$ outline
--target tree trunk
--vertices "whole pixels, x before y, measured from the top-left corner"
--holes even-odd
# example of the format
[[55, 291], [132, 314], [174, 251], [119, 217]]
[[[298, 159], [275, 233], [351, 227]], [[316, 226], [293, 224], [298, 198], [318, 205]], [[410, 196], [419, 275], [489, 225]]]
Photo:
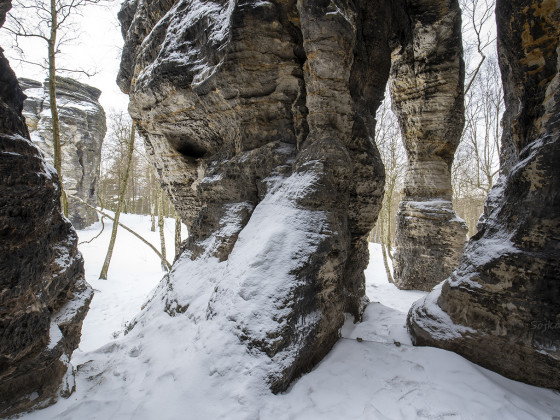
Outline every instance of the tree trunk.
[[159, 190], [158, 193], [159, 200], [158, 201], [158, 224], [159, 228], [161, 245], [162, 263], [162, 269], [166, 270], [166, 267], [164, 261], [166, 258], [166, 249], [165, 244], [164, 227], [163, 204], [163, 191]]
[[53, 157], [55, 170], [57, 171], [59, 178], [61, 194], [60, 198], [61, 202], [61, 207], [65, 216], [68, 217], [68, 204], [66, 194], [63, 185], [63, 177], [61, 165], [62, 159], [61, 153], [60, 126], [56, 95], [56, 43], [58, 22], [57, 15], [56, 0], [51, 0], [50, 4], [51, 8], [51, 24], [50, 37], [48, 41], [48, 63], [49, 71], [48, 75], [49, 85], [49, 103], [51, 112], [53, 143]]
[[181, 241], [181, 221], [180, 217], [176, 211], [175, 214], [175, 257], [179, 256]]
[[378, 223], [380, 223], [381, 247], [384, 265], [387, 277], [389, 283], [394, 283], [390, 267], [389, 266], [386, 252], [384, 240], [383, 238], [385, 237], [384, 232], [383, 220], [381, 218]]
[[134, 145], [135, 131], [134, 122], [132, 125], [130, 138], [127, 144], [127, 153], [125, 171], [124, 177], [121, 181], [119, 196], [119, 200], [117, 205], [111, 237], [109, 245], [105, 259], [99, 278], [100, 279], [106, 280], [109, 267], [112, 256], [118, 228], [120, 215], [125, 199], [126, 189], [128, 180], [130, 173], [130, 169]]
[[154, 188], [152, 176], [152, 170], [150, 169], [148, 173], [149, 181], [149, 198], [151, 225], [151, 232], [155, 232], [156, 228], [155, 227], [155, 208], [157, 204], [155, 203], [154, 196]]

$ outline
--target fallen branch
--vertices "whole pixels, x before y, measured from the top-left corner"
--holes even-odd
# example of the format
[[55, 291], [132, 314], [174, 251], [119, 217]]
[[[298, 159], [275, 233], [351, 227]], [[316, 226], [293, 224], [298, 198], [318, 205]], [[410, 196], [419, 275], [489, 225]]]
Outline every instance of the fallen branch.
[[[165, 265], [168, 271], [171, 269], [171, 265], [154, 246], [141, 236], [128, 227], [123, 224], [119, 222], [118, 224], [123, 228], [132, 234], [143, 242], [151, 248], [155, 252]], [[96, 211], [103, 216], [108, 218], [114, 222], [114, 218], [110, 216], [106, 213], [98, 209], [76, 196], [68, 195], [71, 197], [78, 200], [84, 204], [88, 207]]]
[[101, 219], [102, 228], [98, 234], [91, 239], [87, 241], [83, 241], [78, 243], [78, 245], [87, 244], [91, 243], [91, 242], [99, 237], [103, 232], [105, 227], [104, 222], [104, 218], [107, 217], [103, 215]]

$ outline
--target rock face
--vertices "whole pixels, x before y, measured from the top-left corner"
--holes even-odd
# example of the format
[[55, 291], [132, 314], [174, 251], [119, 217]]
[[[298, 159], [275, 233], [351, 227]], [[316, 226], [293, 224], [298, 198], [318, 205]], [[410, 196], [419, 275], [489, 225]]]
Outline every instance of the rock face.
[[430, 7], [426, 7], [428, 2], [421, 0], [407, 0], [407, 8], [410, 31], [393, 54], [390, 83], [393, 106], [399, 121], [408, 158], [408, 164], [404, 187], [404, 196], [397, 215], [396, 241], [397, 249], [394, 261], [394, 281], [400, 289], [415, 289], [428, 291], [447, 277], [458, 264], [466, 240], [467, 226], [457, 215], [452, 207], [451, 168], [455, 151], [459, 143], [464, 120], [463, 90], [464, 78], [464, 65], [462, 57], [461, 24], [461, 12], [456, 1], [434, 2]]
[[[408, 5], [399, 1], [328, 1], [295, 0], [253, 1], [132, 0], [125, 2], [119, 15], [125, 40], [118, 84], [130, 97], [129, 110], [145, 140], [147, 149], [177, 210], [190, 228], [188, 246], [140, 319], [147, 323], [150, 311], [162, 304], [169, 315], [187, 317], [202, 331], [198, 339], [209, 355], [217, 354], [206, 331], [231, 331], [236, 341], [254, 356], [249, 367], [231, 358], [222, 362], [240, 373], [249, 371], [276, 392], [286, 389], [291, 380], [317, 363], [336, 341], [346, 311], [359, 318], [366, 302], [363, 271], [368, 259], [366, 237], [380, 210], [385, 172], [373, 140], [375, 117], [389, 74], [393, 42], [412, 43]], [[440, 58], [455, 60], [448, 73], [457, 72], [454, 89], [462, 82], [459, 46], [451, 55]], [[457, 7], [442, 10], [447, 29], [455, 30]], [[418, 8], [430, 9], [429, 4], [419, 4]]]
[[[217, 259], [225, 271], [224, 278], [212, 285], [203, 305], [213, 323], [234, 324], [235, 335], [250, 350], [270, 358], [263, 379], [274, 392], [285, 389], [291, 380], [320, 360], [336, 341], [346, 311], [359, 318], [366, 302], [363, 271], [368, 259], [366, 236], [376, 220], [383, 194], [384, 170], [378, 151], [372, 142], [375, 110], [382, 97], [390, 66], [387, 40], [390, 29], [390, 10], [388, 3], [370, 4], [365, 1], [335, 9], [328, 2], [260, 1], [203, 3], [198, 1], [156, 2], [126, 2], [120, 16], [126, 38], [119, 84], [131, 96], [130, 111], [146, 141], [147, 149], [179, 213], [190, 226], [189, 244], [181, 259], [188, 261], [186, 272], [210, 259]], [[169, 314], [183, 313], [197, 320], [196, 296], [180, 295], [176, 290], [197, 286], [198, 279], [171, 273], [165, 297]], [[371, 72], [375, 61], [378, 73]]]
[[560, 164], [560, 7], [557, 1], [498, 0], [496, 11], [498, 30], [498, 51], [504, 89], [506, 108], [503, 121], [502, 154], [502, 175], [487, 200], [484, 216], [479, 224], [479, 232], [471, 239], [456, 271], [423, 300], [416, 303], [409, 313], [408, 326], [416, 345], [430, 345], [452, 350], [479, 364], [511, 378], [536, 385], [560, 389]]
[[[57, 77], [57, 101], [60, 107], [59, 114], [61, 130], [63, 186], [67, 194], [76, 196], [93, 206], [97, 205], [97, 191], [102, 145], [106, 131], [106, 122], [105, 113], [98, 100], [102, 91], [69, 78]], [[33, 142], [37, 144], [49, 162], [53, 161], [52, 125], [48, 94], [48, 80], [44, 84], [28, 79], [20, 79], [20, 84], [26, 96], [23, 114], [26, 120]], [[69, 198], [69, 218], [76, 229], [83, 229], [98, 220], [97, 213], [78, 201]]]
[[[0, 295], [0, 416], [6, 416], [51, 402], [58, 394], [68, 395], [73, 391], [72, 370], [69, 366], [70, 356], [79, 343], [81, 326], [92, 296], [92, 290], [84, 279], [83, 260], [77, 249], [77, 237], [71, 225], [60, 212], [58, 178], [52, 167], [45, 162], [40, 151], [30, 140], [22, 113], [24, 96], [13, 71], [0, 50]], [[12, 6], [10, 1], [0, 0], [0, 22], [4, 22], [5, 12]]]

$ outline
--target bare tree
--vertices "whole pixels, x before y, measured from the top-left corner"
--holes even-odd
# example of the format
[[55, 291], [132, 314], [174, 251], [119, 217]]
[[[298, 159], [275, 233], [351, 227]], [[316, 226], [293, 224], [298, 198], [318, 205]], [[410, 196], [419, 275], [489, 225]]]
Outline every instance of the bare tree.
[[[128, 181], [130, 176], [130, 172], [133, 150], [134, 150], [135, 128], [134, 124], [132, 124], [130, 130], [127, 131], [123, 125], [121, 125], [121, 134], [124, 139], [128, 139], [126, 143], [127, 145], [127, 152], [126, 157], [125, 170], [119, 190], [119, 200], [115, 214], [112, 232], [110, 241], [105, 259], [99, 278], [106, 280], [109, 267], [112, 256], [118, 228], [120, 215], [124, 204]], [[164, 265], [165, 255], [163, 252], [162, 265]], [[117, 122], [117, 124], [122, 124], [122, 120]]]
[[476, 225], [483, 208], [486, 197], [494, 184], [500, 168], [499, 156], [500, 150], [501, 126], [500, 122], [504, 108], [503, 96], [497, 59], [494, 55], [490, 55], [480, 68], [479, 75], [465, 97], [465, 125], [461, 141], [456, 153], [452, 169], [453, 202], [458, 214], [465, 219], [469, 228], [469, 235], [476, 233]]
[[378, 239], [381, 245], [384, 264], [387, 276], [389, 281], [393, 282], [392, 272], [389, 265], [388, 258], [392, 260], [392, 234], [394, 229], [394, 225], [393, 221], [400, 198], [398, 190], [398, 186], [402, 184], [403, 175], [406, 163], [406, 153], [402, 143], [400, 131], [396, 117], [391, 109], [390, 96], [387, 91], [384, 101], [378, 109], [376, 116], [377, 123], [375, 137], [375, 142], [380, 152], [385, 168], [385, 193], [381, 209], [376, 226], [378, 231]]
[[150, 168], [148, 173], [149, 177], [149, 193], [150, 207], [151, 229], [152, 232], [155, 232], [155, 216], [156, 208], [157, 204], [154, 196], [157, 195], [157, 194], [154, 187], [153, 186], [154, 180], [153, 182], [154, 177], [152, 168]]
[[[88, 73], [83, 70], [76, 70], [61, 68], [57, 68], [56, 59], [63, 45], [75, 40], [75, 33], [71, 20], [72, 16], [80, 13], [81, 9], [87, 5], [100, 3], [104, 0], [14, 0], [12, 10], [9, 15], [5, 28], [12, 36], [15, 49], [20, 52], [20, 57], [23, 62], [41, 67], [48, 72], [48, 81], [49, 101], [52, 121], [53, 151], [54, 166], [60, 178], [61, 198], [62, 207], [65, 215], [68, 216], [68, 206], [66, 194], [63, 188], [62, 159], [60, 133], [60, 125], [56, 95], [56, 75], [59, 71]], [[44, 41], [46, 47], [46, 62], [34, 61], [29, 61], [26, 57], [23, 50], [20, 46], [21, 39], [33, 39]]]
[[181, 219], [178, 213], [175, 210], [175, 238], [174, 236], [175, 242], [175, 257], [179, 256], [181, 241]]
[[487, 57], [486, 52], [487, 48], [495, 43], [496, 37], [493, 31], [493, 21], [495, 5], [495, 0], [461, 0], [460, 4], [461, 6], [463, 18], [463, 30], [467, 62], [467, 69], [472, 66], [470, 62], [473, 58], [472, 50], [476, 48], [476, 53], [479, 57], [477, 65], [467, 73], [467, 78], [468, 82], [465, 88], [465, 94], [467, 94], [471, 88], [474, 81], [477, 77], [483, 64]]

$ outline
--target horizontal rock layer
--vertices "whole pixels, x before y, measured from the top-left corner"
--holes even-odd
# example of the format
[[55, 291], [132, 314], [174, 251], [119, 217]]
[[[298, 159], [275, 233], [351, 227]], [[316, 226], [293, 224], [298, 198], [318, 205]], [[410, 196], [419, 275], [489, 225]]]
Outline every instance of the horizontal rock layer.
[[461, 12], [457, 1], [435, 2], [429, 6], [422, 0], [407, 0], [407, 17], [411, 23], [411, 27], [400, 40], [400, 48], [394, 50], [390, 84], [393, 106], [398, 118], [408, 159], [408, 165], [403, 189], [404, 195], [397, 214], [395, 269], [395, 284], [402, 289], [415, 289], [428, 291], [448, 276], [458, 263], [466, 240], [467, 226], [456, 214], [451, 204], [451, 168], [455, 151], [459, 143], [464, 120], [463, 90], [464, 86], [464, 65], [462, 55], [461, 26]]
[[484, 214], [478, 227], [479, 232], [469, 242], [458, 269], [445, 282], [412, 308], [408, 318], [408, 326], [416, 344], [436, 346], [454, 351], [479, 364], [511, 378], [536, 385], [560, 389], [560, 165], [560, 56], [560, 7], [556, 1], [498, 0], [496, 11], [498, 30], [498, 49], [506, 107], [503, 120], [502, 153], [502, 175], [488, 197]]

